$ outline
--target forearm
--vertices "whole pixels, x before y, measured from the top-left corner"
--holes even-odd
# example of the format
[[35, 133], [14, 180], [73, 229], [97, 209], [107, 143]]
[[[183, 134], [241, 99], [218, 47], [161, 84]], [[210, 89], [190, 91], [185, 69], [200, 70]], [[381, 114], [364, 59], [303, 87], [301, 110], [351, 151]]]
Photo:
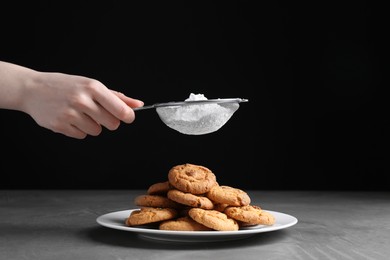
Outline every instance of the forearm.
[[6, 62], [0, 61], [0, 108], [6, 109], [17, 110], [22, 110], [23, 98], [25, 91], [33, 82], [34, 76], [37, 72], [31, 69], [14, 64]]

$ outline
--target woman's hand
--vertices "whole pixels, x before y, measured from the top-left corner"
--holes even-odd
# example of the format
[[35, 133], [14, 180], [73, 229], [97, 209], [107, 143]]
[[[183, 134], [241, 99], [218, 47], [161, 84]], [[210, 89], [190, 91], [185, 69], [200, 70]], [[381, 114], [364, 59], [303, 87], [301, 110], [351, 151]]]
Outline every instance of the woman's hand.
[[88, 135], [97, 136], [102, 132], [102, 127], [112, 130], [116, 130], [119, 126], [121, 122], [128, 123], [132, 123], [135, 119], [135, 115], [132, 108], [143, 106], [143, 102], [129, 97], [123, 94], [107, 88], [104, 84], [94, 79], [81, 76], [70, 75], [61, 73], [44, 72], [40, 72], [16, 65], [8, 63], [0, 62], [0, 107], [22, 111], [30, 115], [39, 125], [55, 132], [60, 133], [73, 138], [82, 139]]

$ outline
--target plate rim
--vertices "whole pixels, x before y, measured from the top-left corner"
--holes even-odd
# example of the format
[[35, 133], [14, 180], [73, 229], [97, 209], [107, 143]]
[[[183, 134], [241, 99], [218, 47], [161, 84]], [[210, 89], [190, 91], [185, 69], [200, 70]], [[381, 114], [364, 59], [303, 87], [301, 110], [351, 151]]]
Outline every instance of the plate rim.
[[[152, 228], [138, 227], [129, 227], [125, 225], [125, 217], [129, 215], [133, 210], [139, 210], [139, 207], [130, 209], [114, 211], [107, 213], [101, 215], [96, 218], [96, 222], [100, 225], [109, 228], [123, 231], [134, 232], [142, 235], [144, 234], [149, 236], [153, 235], [158, 236], [172, 236], [177, 237], [179, 236], [184, 238], [187, 237], [207, 237], [230, 236], [244, 236], [253, 235], [259, 233], [275, 231], [287, 228], [293, 226], [298, 223], [298, 219], [294, 216], [281, 212], [264, 209], [263, 210], [267, 211], [275, 216], [276, 220], [275, 224], [271, 226], [259, 225], [252, 227], [242, 228], [236, 231], [185, 231], [163, 230], [156, 229]], [[119, 218], [119, 215], [123, 215], [123, 225], [109, 223], [105, 220], [112, 218]], [[287, 218], [289, 221], [285, 223], [278, 223], [281, 217]]]

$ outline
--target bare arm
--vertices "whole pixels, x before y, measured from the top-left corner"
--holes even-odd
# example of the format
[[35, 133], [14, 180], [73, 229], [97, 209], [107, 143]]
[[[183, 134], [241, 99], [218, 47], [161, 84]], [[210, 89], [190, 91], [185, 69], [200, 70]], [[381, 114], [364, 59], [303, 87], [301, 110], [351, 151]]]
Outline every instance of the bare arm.
[[51, 130], [57, 133], [61, 133], [67, 136], [75, 138], [82, 139], [89, 135], [98, 136], [101, 132], [103, 127], [112, 130], [116, 130], [119, 126], [121, 122], [132, 123], [135, 118], [133, 107], [143, 106], [143, 102], [139, 100], [128, 97], [123, 94], [107, 88], [104, 84], [94, 79], [81, 76], [71, 75], [61, 73], [41, 72], [10, 63], [0, 61], [0, 108], [22, 111], [28, 114], [41, 126]]

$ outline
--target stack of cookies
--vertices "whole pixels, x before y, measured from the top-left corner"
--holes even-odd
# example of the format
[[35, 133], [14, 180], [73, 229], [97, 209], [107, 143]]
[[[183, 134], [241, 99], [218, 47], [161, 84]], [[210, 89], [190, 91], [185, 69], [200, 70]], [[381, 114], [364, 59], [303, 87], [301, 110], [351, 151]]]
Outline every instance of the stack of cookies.
[[274, 216], [270, 213], [261, 209], [259, 206], [251, 204], [250, 196], [243, 190], [229, 186], [219, 185], [216, 179], [216, 175], [209, 169], [204, 166], [186, 163], [172, 167], [168, 173], [168, 180], [163, 182], [155, 183], [150, 186], [145, 194], [136, 197], [134, 203], [141, 208], [132, 211], [125, 221], [126, 226], [137, 226], [155, 224], [158, 229], [165, 230], [188, 231], [235, 231], [243, 227], [258, 225], [273, 225], [275, 221]]

